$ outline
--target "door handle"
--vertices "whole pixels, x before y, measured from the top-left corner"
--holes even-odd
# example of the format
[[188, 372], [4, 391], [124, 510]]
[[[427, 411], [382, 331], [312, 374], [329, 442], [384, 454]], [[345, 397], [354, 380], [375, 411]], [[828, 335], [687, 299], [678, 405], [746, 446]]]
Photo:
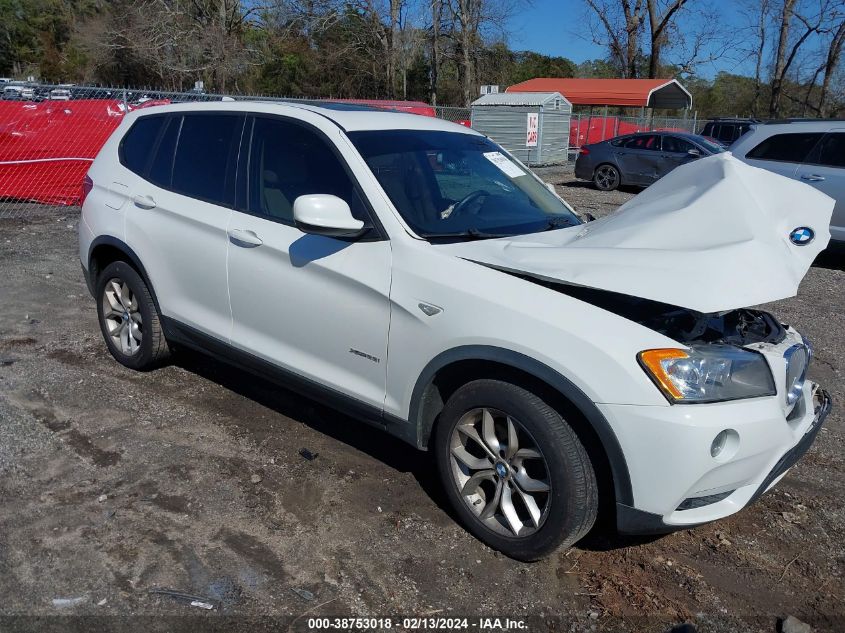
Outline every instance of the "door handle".
[[147, 195], [137, 195], [133, 198], [133, 202], [137, 207], [148, 210], [157, 207], [156, 203], [152, 197]]
[[812, 182], [817, 182], [824, 181], [826, 177], [816, 174], [805, 174], [800, 176], [801, 179]]
[[232, 243], [237, 246], [248, 248], [253, 248], [262, 245], [263, 241], [252, 230], [238, 229], [230, 229], [227, 233]]

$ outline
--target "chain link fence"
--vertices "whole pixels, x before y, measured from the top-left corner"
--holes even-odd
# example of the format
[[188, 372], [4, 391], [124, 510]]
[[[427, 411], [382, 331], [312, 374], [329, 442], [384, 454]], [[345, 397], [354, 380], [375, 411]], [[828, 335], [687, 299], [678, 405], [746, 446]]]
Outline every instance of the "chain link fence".
[[137, 109], [172, 103], [222, 100], [223, 95], [60, 85], [41, 85], [33, 86], [6, 84], [0, 102], [0, 215], [11, 218], [33, 208], [32, 202], [57, 206], [72, 206], [79, 203], [84, 176], [99, 150], [127, 113]]
[[670, 131], [690, 133], [696, 133], [696, 120], [691, 118], [671, 117], [655, 117], [646, 115], [637, 117], [609, 116], [582, 114], [572, 114], [570, 124], [570, 135], [569, 146], [571, 151], [577, 150], [584, 145], [596, 143], [622, 135], [646, 131]]
[[447, 121], [460, 124], [469, 127], [471, 119], [471, 109], [467, 107], [434, 106], [435, 114], [436, 117]]
[[127, 113], [137, 109], [154, 107], [165, 104], [208, 101], [241, 100], [316, 104], [339, 101], [389, 110], [432, 116], [469, 126], [470, 110], [466, 108], [432, 106], [415, 102], [364, 100], [327, 100], [277, 97], [262, 95], [229, 95], [198, 92], [177, 92], [154, 89], [126, 89], [61, 85], [28, 85], [6, 84], [0, 102], [0, 216], [9, 217], [24, 213], [36, 203], [58, 206], [72, 206], [79, 203], [84, 176], [99, 150]]
[[[154, 89], [131, 89], [61, 85], [42, 85], [6, 84], [0, 102], [0, 214], [5, 216], [31, 208], [32, 202], [60, 206], [71, 206], [79, 203], [84, 176], [97, 153], [127, 112], [165, 104], [201, 101], [244, 100], [320, 104], [328, 100], [278, 97], [262, 95], [229, 95], [198, 92], [177, 92]], [[601, 141], [618, 135], [647, 130], [694, 131], [695, 121], [686, 118], [594, 116], [574, 113], [568, 121], [568, 140], [566, 125], [553, 131], [565, 148], [568, 144], [570, 160], [582, 145]], [[466, 107], [432, 106], [416, 102], [364, 100], [330, 100], [432, 116], [470, 127], [471, 109]]]

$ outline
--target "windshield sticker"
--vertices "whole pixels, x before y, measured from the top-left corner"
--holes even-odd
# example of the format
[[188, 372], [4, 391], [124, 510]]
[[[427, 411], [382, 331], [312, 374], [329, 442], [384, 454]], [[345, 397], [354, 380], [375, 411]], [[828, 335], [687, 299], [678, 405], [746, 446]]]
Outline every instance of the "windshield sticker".
[[500, 152], [486, 152], [482, 154], [506, 175], [512, 178], [514, 178], [526, 175], [520, 168]]

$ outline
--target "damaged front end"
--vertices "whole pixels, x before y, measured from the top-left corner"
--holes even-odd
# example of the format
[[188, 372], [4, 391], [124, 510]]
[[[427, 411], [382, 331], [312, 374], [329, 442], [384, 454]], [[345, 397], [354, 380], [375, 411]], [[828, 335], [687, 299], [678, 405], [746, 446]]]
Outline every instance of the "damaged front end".
[[[766, 357], [791, 336], [801, 338], [796, 332], [791, 334], [768, 312], [746, 308], [707, 313], [619, 293], [518, 275], [522, 279], [574, 298], [639, 324], [678, 342], [687, 349], [665, 348], [642, 350], [637, 357], [639, 364], [671, 404], [707, 403], [775, 395], [777, 391]], [[799, 346], [806, 352], [801, 363], [800, 385], [796, 388], [803, 388], [803, 377], [809, 357], [809, 349], [802, 341]]]
[[683, 344], [705, 343], [744, 346], [757, 343], [780, 343], [786, 336], [786, 330], [773, 315], [765, 311], [746, 308], [735, 309], [721, 312], [705, 313], [656, 301], [598, 289], [545, 281], [528, 277], [522, 277], [613, 313], [642, 325]]
[[[551, 281], [631, 295], [708, 314], [721, 314], [750, 305], [758, 305], [794, 296], [814, 259], [827, 245], [834, 200], [807, 185], [742, 163], [728, 155], [719, 154], [677, 168], [611, 214], [584, 225], [494, 239], [482, 239], [435, 245], [439, 251], [497, 269]], [[801, 227], [816, 235], [810, 242], [793, 242], [789, 236]], [[747, 328], [749, 315], [723, 323], [727, 327]]]

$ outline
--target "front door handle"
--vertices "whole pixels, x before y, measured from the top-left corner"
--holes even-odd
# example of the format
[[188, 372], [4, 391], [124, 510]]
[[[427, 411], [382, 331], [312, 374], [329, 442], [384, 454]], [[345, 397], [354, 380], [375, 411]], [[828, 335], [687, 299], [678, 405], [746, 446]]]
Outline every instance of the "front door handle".
[[816, 174], [805, 174], [800, 176], [800, 179], [812, 182], [817, 182], [824, 181], [826, 177]]
[[133, 199], [133, 203], [138, 207], [146, 210], [153, 209], [157, 206], [156, 203], [152, 197], [148, 195], [136, 195]]
[[263, 241], [258, 237], [256, 233], [250, 230], [240, 229], [229, 229], [228, 234], [230, 240], [234, 245], [246, 248], [253, 248], [262, 245]]

